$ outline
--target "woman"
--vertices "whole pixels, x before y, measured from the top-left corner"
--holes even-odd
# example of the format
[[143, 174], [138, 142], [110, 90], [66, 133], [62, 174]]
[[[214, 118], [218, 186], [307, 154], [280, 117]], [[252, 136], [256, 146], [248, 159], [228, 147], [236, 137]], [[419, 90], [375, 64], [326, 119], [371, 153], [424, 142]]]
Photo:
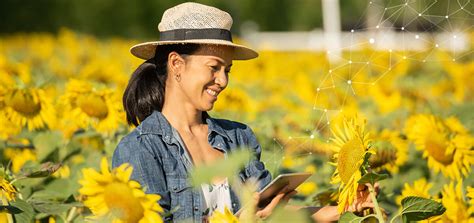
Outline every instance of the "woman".
[[[191, 219], [195, 222], [200, 222], [214, 211], [229, 207], [235, 214], [240, 208], [240, 203], [234, 192], [229, 188], [226, 180], [222, 179], [211, 186], [202, 185], [215, 188], [213, 193], [203, 190], [193, 189], [187, 181], [188, 173], [193, 167], [211, 163], [225, 158], [225, 154], [239, 147], [250, 148], [255, 156], [238, 175], [243, 182], [251, 178], [257, 178], [260, 190], [271, 181], [271, 176], [260, 160], [261, 149], [252, 130], [246, 125], [232, 121], [212, 118], [206, 112], [212, 109], [219, 95], [227, 87], [229, 74], [233, 60], [246, 60], [259, 56], [256, 52], [246, 47], [232, 43], [231, 32], [232, 19], [229, 14], [216, 8], [194, 3], [183, 3], [165, 11], [158, 27], [160, 34], [160, 41], [138, 44], [131, 48], [132, 54], [147, 61], [136, 69], [129, 82], [123, 97], [123, 101], [129, 123], [138, 127], [122, 139], [114, 152], [113, 161], [114, 167], [126, 162], [133, 166], [132, 178], [140, 183], [145, 188], [147, 193], [161, 194], [160, 206], [173, 214], [165, 216], [165, 221]], [[277, 204], [286, 202], [295, 192], [280, 192], [267, 207], [257, 211], [256, 216], [264, 218], [268, 216]], [[327, 212], [318, 211], [314, 216], [331, 216], [330, 220], [337, 219], [336, 208], [326, 208]]]

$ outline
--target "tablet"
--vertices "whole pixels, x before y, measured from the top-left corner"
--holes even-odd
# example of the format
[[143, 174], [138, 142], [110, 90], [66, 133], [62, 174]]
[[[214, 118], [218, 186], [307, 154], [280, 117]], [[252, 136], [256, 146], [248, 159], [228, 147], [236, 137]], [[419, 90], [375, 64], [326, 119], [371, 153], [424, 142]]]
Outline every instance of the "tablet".
[[[276, 196], [284, 187], [288, 185], [287, 192], [294, 190], [312, 175], [311, 173], [288, 173], [286, 174], [281, 174], [266, 186], [259, 192], [260, 197], [259, 202], [257, 206], [260, 208], [264, 208], [266, 206], [271, 202], [272, 198]], [[238, 215], [243, 210], [243, 206], [236, 214]]]
[[260, 196], [260, 201], [259, 199], [258, 207], [264, 207], [270, 203], [273, 197], [277, 195], [279, 191], [281, 191], [284, 187], [288, 185], [287, 192], [294, 190], [312, 175], [311, 173], [289, 173], [285, 174], [281, 174], [265, 187], [259, 192]]

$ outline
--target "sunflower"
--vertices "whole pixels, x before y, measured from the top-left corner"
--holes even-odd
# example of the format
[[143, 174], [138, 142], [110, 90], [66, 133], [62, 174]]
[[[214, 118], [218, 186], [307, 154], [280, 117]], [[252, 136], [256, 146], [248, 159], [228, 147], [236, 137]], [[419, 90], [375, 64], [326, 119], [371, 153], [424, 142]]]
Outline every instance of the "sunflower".
[[370, 140], [367, 132], [365, 132], [365, 120], [362, 124], [358, 119], [356, 115], [355, 118], [347, 119], [343, 120], [342, 125], [336, 125], [331, 129], [333, 136], [332, 140], [334, 144], [334, 154], [333, 158], [336, 162], [331, 164], [335, 165], [336, 169], [332, 177], [331, 182], [333, 184], [340, 184], [339, 190], [338, 211], [342, 213], [346, 207], [352, 204], [356, 194], [358, 186], [358, 182], [362, 176], [361, 170], [367, 165], [366, 159], [366, 155], [375, 153], [373, 149], [370, 148], [369, 144]]
[[472, 187], [468, 186], [467, 189], [467, 196], [469, 199], [469, 209], [468, 211], [470, 215], [474, 215], [474, 187]]
[[442, 198], [441, 202], [446, 209], [446, 211], [441, 217], [443, 222], [472, 222], [474, 219], [470, 217], [468, 210], [470, 205], [463, 199], [462, 186], [462, 180], [457, 183], [456, 187], [452, 181], [449, 185], [444, 185], [442, 193]]
[[8, 91], [4, 97], [5, 109], [4, 107], [5, 116], [15, 125], [23, 127], [27, 126], [29, 131], [42, 128], [47, 126], [51, 128], [55, 124], [56, 118], [56, 112], [54, 106], [53, 106], [51, 97], [47, 95], [43, 89], [33, 88], [23, 88], [17, 87]]
[[376, 135], [375, 140], [377, 150], [376, 151], [377, 155], [371, 157], [369, 161], [370, 161], [371, 166], [374, 170], [385, 169], [392, 173], [398, 173], [400, 165], [404, 165], [408, 158], [408, 145], [407, 141], [401, 138], [399, 132], [395, 131], [388, 130], [384, 130], [380, 133]]
[[[417, 180], [411, 185], [407, 183], [404, 184], [401, 195], [396, 197], [396, 203], [401, 206], [401, 201], [405, 198], [409, 196], [415, 196], [439, 201], [441, 200], [435, 197], [433, 197], [430, 193], [431, 188], [432, 190], [433, 184], [428, 182], [427, 182], [425, 178], [422, 178]], [[441, 216], [434, 216], [432, 217], [418, 222], [428, 223], [431, 222], [438, 222], [441, 220]]]
[[7, 201], [10, 201], [15, 200], [16, 195], [18, 192], [16, 188], [8, 181], [2, 176], [0, 176], [0, 189], [1, 195], [0, 197], [2, 201], [4, 197], [5, 197]]
[[436, 172], [434, 173], [442, 172], [444, 176], [458, 180], [468, 175], [471, 169], [471, 165], [474, 164], [474, 151], [471, 149], [474, 144], [474, 138], [470, 136], [462, 125], [454, 118], [450, 118], [444, 121], [441, 119], [432, 115], [416, 115], [411, 117], [407, 120], [405, 130], [409, 139], [415, 143], [417, 149], [423, 152], [423, 157], [428, 158], [428, 166]]
[[431, 199], [432, 197], [428, 191], [432, 189], [433, 185], [432, 183], [427, 182], [425, 178], [421, 178], [413, 182], [413, 186], [407, 183], [405, 183], [401, 193], [401, 195], [396, 197], [396, 201], [398, 205], [401, 205], [401, 201], [405, 198], [409, 196], [415, 196], [424, 198]]
[[224, 213], [222, 213], [218, 211], [213, 212], [212, 216], [209, 218], [209, 222], [212, 223], [238, 223], [240, 222], [238, 218], [232, 214], [232, 212], [226, 207], [225, 206]]
[[20, 172], [21, 168], [29, 161], [36, 161], [37, 157], [34, 151], [30, 149], [21, 149], [7, 148], [4, 150], [4, 154], [7, 159], [11, 160], [11, 172], [16, 173]]
[[112, 90], [113, 89], [106, 88], [98, 89], [93, 87], [93, 85], [85, 81], [71, 80], [66, 87], [66, 93], [61, 99], [63, 106], [64, 122], [74, 123], [76, 127], [85, 129], [89, 127], [95, 128], [98, 132], [105, 133], [109, 133], [116, 130], [119, 125], [122, 121], [121, 117], [122, 117], [121, 103]]
[[6, 108], [5, 97], [8, 92], [7, 88], [0, 86], [0, 126], [2, 126], [2, 128], [0, 128], [0, 139], [6, 139], [17, 134], [21, 131], [21, 127], [18, 125], [16, 125], [9, 120], [6, 116], [5, 112]]
[[107, 159], [102, 157], [101, 164], [101, 173], [91, 168], [87, 168], [82, 170], [84, 177], [79, 182], [82, 186], [79, 190], [80, 194], [85, 196], [84, 205], [88, 207], [93, 213], [93, 219], [107, 219], [116, 222], [163, 222], [158, 212], [163, 212], [162, 208], [157, 202], [161, 196], [154, 194], [145, 194], [139, 183], [130, 179], [133, 169], [130, 165], [124, 164], [109, 172]]

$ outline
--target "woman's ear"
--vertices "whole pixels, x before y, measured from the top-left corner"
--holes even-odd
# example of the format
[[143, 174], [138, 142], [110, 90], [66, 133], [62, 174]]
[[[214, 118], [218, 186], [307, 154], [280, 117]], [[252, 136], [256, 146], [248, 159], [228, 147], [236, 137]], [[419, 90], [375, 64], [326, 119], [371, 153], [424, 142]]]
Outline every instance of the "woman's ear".
[[182, 69], [184, 69], [184, 64], [185, 62], [183, 58], [177, 53], [173, 51], [168, 56], [168, 67], [169, 67], [171, 72], [168, 74], [178, 74], [182, 72]]

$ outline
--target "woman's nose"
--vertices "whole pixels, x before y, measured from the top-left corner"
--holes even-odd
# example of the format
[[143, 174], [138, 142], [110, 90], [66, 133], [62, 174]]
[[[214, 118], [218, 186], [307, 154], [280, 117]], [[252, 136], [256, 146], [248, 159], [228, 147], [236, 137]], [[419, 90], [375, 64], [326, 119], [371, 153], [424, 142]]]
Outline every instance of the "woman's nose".
[[223, 89], [227, 86], [228, 82], [228, 75], [226, 71], [222, 70], [218, 72], [216, 78], [215, 77], [215, 82]]

